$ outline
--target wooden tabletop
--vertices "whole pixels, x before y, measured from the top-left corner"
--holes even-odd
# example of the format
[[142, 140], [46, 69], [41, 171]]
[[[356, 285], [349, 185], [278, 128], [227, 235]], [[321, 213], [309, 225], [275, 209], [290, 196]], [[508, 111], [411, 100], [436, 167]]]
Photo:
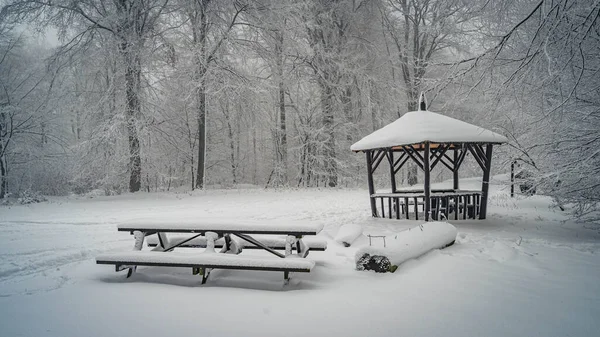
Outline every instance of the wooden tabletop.
[[138, 219], [126, 222], [118, 225], [118, 231], [166, 232], [191, 233], [197, 233], [214, 232], [220, 234], [230, 233], [261, 234], [298, 235], [316, 235], [323, 229], [323, 225], [290, 222], [285, 220], [253, 221], [246, 221], [211, 219], [209, 220], [200, 218], [196, 219], [170, 219], [150, 218], [148, 219]]

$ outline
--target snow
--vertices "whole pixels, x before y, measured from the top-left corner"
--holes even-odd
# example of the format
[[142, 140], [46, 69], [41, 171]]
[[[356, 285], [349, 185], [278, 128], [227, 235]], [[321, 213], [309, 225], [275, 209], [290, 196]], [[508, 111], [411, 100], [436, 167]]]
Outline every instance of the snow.
[[434, 249], [438, 249], [443, 248], [454, 242], [457, 236], [457, 229], [452, 224], [444, 222], [425, 222], [417, 226], [406, 230], [386, 238], [386, 247], [382, 248], [369, 246], [364, 247], [358, 250], [356, 254], [356, 260], [360, 259], [364, 254], [375, 255], [382, 255], [387, 257], [393, 265], [399, 265], [411, 259], [416, 258]]
[[[389, 236], [418, 225], [417, 221], [374, 219], [370, 217], [369, 198], [367, 189], [299, 190], [215, 190], [190, 193], [136, 194], [111, 197], [79, 198], [53, 198], [47, 203], [0, 207], [0, 336], [63, 337], [186, 335], [231, 336], [396, 336], [400, 335], [415, 336], [595, 336], [600, 329], [600, 234], [598, 226], [575, 223], [543, 196], [509, 198], [508, 187], [498, 177], [491, 181], [488, 219], [453, 222], [459, 231], [455, 244], [442, 250], [436, 250], [402, 264], [394, 274], [355, 271], [354, 257], [358, 249], [367, 245], [369, 240], [361, 236], [348, 249], [332, 240], [340, 226], [351, 223], [362, 224], [365, 234]], [[95, 256], [131, 250], [135, 241], [129, 233], [116, 231], [116, 225], [138, 218], [159, 217], [166, 213], [174, 213], [187, 218], [222, 217], [261, 222], [298, 222], [325, 226], [317, 238], [329, 241], [326, 252], [311, 252], [308, 258], [316, 263], [310, 273], [293, 273], [290, 283], [284, 286], [282, 272], [214, 270], [205, 284], [187, 268], [140, 267], [130, 279], [125, 279], [125, 272], [115, 273], [113, 265], [96, 265]], [[461, 179], [461, 188], [476, 189], [482, 185], [479, 179]], [[270, 253], [259, 250], [244, 250], [240, 256], [270, 258]], [[383, 246], [382, 240], [373, 240], [373, 245]], [[203, 251], [199, 247], [182, 251]]]
[[290, 221], [283, 223], [280, 221], [276, 222], [270, 221], [252, 221], [236, 219], [227, 219], [187, 217], [183, 216], [178, 212], [161, 214], [160, 216], [141, 218], [125, 222], [118, 225], [119, 230], [161, 230], [176, 229], [182, 231], [196, 232], [213, 231], [217, 230], [227, 232], [257, 232], [281, 234], [294, 233], [300, 233], [316, 235], [323, 229], [323, 225], [317, 224], [310, 224]]
[[146, 264], [151, 263], [181, 265], [215, 265], [227, 267], [237, 266], [263, 268], [282, 268], [311, 270], [314, 266], [314, 262], [307, 259], [295, 258], [291, 257], [287, 258], [269, 257], [250, 257], [242, 255], [220, 254], [216, 254], [213, 249], [212, 254], [201, 254], [189, 252], [170, 252], [138, 251], [130, 251], [104, 254], [97, 257], [95, 261], [108, 262], [125, 262], [124, 265], [135, 264]]
[[362, 226], [355, 224], [347, 224], [340, 227], [337, 234], [334, 239], [337, 242], [343, 244], [348, 247], [359, 237], [363, 234]]
[[210, 231], [205, 233], [205, 237], [207, 242], [206, 250], [203, 252], [208, 253], [215, 253], [215, 242], [218, 238], [218, 234], [214, 232], [210, 232]]
[[359, 151], [371, 149], [384, 148], [403, 145], [418, 144], [427, 141], [435, 143], [449, 142], [500, 143], [508, 142], [507, 138], [491, 131], [441, 114], [429, 111], [413, 111], [405, 114], [393, 122], [381, 128], [366, 136], [351, 146], [351, 151]]

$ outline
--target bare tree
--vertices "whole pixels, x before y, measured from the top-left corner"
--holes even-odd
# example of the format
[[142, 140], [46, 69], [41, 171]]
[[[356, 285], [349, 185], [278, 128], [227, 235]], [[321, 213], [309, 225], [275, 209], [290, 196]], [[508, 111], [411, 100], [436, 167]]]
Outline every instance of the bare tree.
[[477, 70], [478, 84], [487, 83], [495, 89], [496, 95], [492, 96], [496, 107], [506, 111], [505, 130], [511, 138], [512, 156], [525, 162], [537, 174], [534, 182], [541, 191], [553, 195], [559, 204], [572, 203], [576, 206], [573, 210], [576, 215], [586, 220], [597, 220], [600, 201], [600, 182], [599, 178], [600, 157], [598, 151], [600, 144], [600, 82], [598, 74], [600, 67], [600, 1], [541, 0], [536, 2], [514, 3], [512, 9], [519, 13], [508, 28], [494, 40], [490, 47], [475, 57], [464, 60], [459, 65], [467, 70]]
[[[228, 37], [234, 26], [238, 23], [239, 15], [247, 8], [245, 4], [234, 2], [232, 7], [226, 6], [222, 7], [217, 3], [210, 0], [193, 0], [186, 9], [192, 36], [191, 40], [195, 67], [194, 72], [194, 78], [199, 142], [198, 147], [198, 159], [196, 179], [196, 188], [203, 188], [205, 184], [206, 148], [207, 144], [206, 129], [207, 105], [206, 101], [207, 85], [207, 75], [210, 65], [215, 62], [218, 52]], [[211, 35], [215, 38], [211, 44]]]
[[101, 0], [69, 1], [47, 1], [15, 0], [9, 2], [4, 10], [16, 20], [31, 19], [43, 25], [50, 25], [57, 26], [67, 40], [57, 53], [72, 53], [79, 48], [83, 48], [96, 38], [96, 34], [109, 34], [121, 53], [125, 67], [124, 83], [126, 104], [125, 121], [127, 132], [129, 151], [129, 158], [128, 169], [130, 173], [129, 182], [129, 192], [139, 191], [141, 187], [141, 172], [140, 143], [136, 123], [141, 113], [141, 90], [142, 62], [143, 52], [146, 41], [151, 35], [158, 19], [168, 3], [168, 0], [130, 0], [108, 1]]

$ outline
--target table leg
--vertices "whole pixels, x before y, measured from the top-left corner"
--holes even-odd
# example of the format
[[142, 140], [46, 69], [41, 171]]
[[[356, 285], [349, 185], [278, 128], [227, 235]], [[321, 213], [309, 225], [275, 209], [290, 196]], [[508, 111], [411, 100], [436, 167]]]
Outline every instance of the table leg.
[[[136, 231], [133, 232], [135, 242], [133, 250], [138, 251], [142, 250], [143, 245], [146, 232]], [[128, 271], [127, 278], [131, 277], [132, 275], [136, 270], [137, 266], [131, 266]]]
[[156, 248], [152, 249], [154, 250], [159, 251], [165, 251], [170, 245], [170, 243], [167, 237], [166, 233], [162, 232], [158, 232], [157, 234], [158, 240], [159, 238], [159, 243]]
[[[285, 257], [292, 255], [293, 246], [296, 245], [296, 244], [298, 240], [295, 236], [291, 235], [288, 235], [286, 238], [285, 249]], [[298, 249], [297, 252], [299, 253]]]
[[217, 233], [213, 232], [207, 232], [205, 233], [206, 243], [207, 241], [206, 246], [205, 253], [214, 253], [215, 251], [215, 242], [219, 237], [219, 235]]

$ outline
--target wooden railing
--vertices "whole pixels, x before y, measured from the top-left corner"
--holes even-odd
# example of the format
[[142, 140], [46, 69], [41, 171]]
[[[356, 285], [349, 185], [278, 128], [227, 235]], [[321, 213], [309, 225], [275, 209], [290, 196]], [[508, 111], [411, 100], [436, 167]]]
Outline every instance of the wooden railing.
[[[480, 215], [481, 197], [481, 191], [457, 190], [432, 190], [430, 195], [431, 207], [431, 218], [435, 220], [452, 219], [456, 220], [465, 219], [475, 219]], [[419, 220], [419, 218], [425, 219], [424, 213], [425, 195], [423, 191], [413, 190], [415, 191], [404, 191], [392, 193], [375, 193], [370, 196], [374, 199], [377, 207], [377, 216], [383, 218], [410, 219]]]

